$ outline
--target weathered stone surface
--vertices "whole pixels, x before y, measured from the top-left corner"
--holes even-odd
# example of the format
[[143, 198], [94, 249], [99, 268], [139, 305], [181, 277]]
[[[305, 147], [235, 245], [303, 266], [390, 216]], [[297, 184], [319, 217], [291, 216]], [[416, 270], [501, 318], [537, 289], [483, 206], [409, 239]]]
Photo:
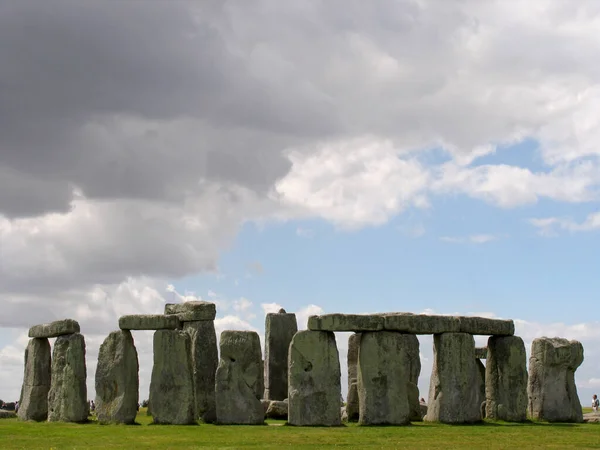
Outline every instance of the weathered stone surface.
[[87, 390], [86, 379], [87, 375], [85, 359], [86, 349], [84, 336], [78, 333], [67, 335], [59, 336], [54, 343], [51, 366], [51, 385], [48, 396], [48, 421], [81, 422], [87, 421], [89, 410], [89, 405], [87, 399]]
[[244, 424], [248, 425], [264, 423], [264, 411], [261, 401], [264, 387], [261, 360], [260, 338], [256, 332], [250, 331], [223, 331], [220, 340], [220, 359], [216, 374], [216, 398], [217, 424]]
[[391, 331], [395, 331], [413, 334], [434, 334], [446, 332], [458, 332], [460, 325], [458, 318], [451, 316], [430, 315], [406, 313], [388, 313], [383, 315], [384, 319], [384, 329]]
[[421, 368], [420, 351], [419, 353], [420, 345], [417, 336], [410, 334], [405, 334], [405, 356], [408, 369], [409, 379], [407, 385], [407, 392], [410, 411], [410, 421], [422, 421], [423, 415], [421, 412], [419, 396], [418, 379], [420, 374]]
[[361, 333], [355, 333], [350, 335], [348, 341], [347, 361], [348, 373], [348, 392], [345, 412], [347, 416], [347, 421], [352, 422], [357, 422], [359, 418], [359, 407], [358, 384], [358, 371], [357, 367], [358, 361], [358, 355]]
[[184, 322], [184, 330], [191, 336], [191, 352], [193, 372], [195, 404], [195, 416], [206, 423], [214, 423], [217, 418], [216, 414], [215, 391], [215, 376], [218, 364], [218, 352], [216, 335], [213, 320], [202, 321]]
[[480, 405], [483, 400], [481, 396], [481, 382], [476, 365], [474, 337], [466, 333], [445, 333], [434, 335], [434, 361], [430, 383], [428, 410], [424, 420], [451, 424], [472, 423], [481, 421]]
[[268, 313], [265, 319], [265, 352], [264, 381], [265, 385], [264, 398], [275, 400], [282, 400], [288, 396], [288, 356], [289, 346], [294, 335], [297, 331], [297, 323], [295, 314], [291, 313]]
[[475, 350], [475, 357], [479, 359], [485, 359], [487, 358], [488, 348], [486, 347], [476, 347]]
[[486, 381], [486, 418], [514, 422], [521, 422], [526, 421], [528, 400], [527, 393], [527, 383], [528, 379], [527, 368], [527, 358], [524, 344], [522, 338], [515, 336], [509, 336], [503, 337], [493, 336], [488, 339], [488, 354], [485, 377]]
[[266, 416], [266, 413], [270, 405], [271, 401], [272, 400], [265, 399], [261, 399], [261, 404], [262, 404], [265, 416]]
[[382, 331], [378, 332], [365, 332], [361, 335], [358, 360], [358, 386], [360, 414], [359, 419], [359, 425], [403, 425], [409, 423], [411, 410], [409, 402], [407, 386], [409, 382], [409, 364], [407, 360], [407, 348], [410, 344], [408, 338], [413, 336], [395, 332]]
[[29, 329], [29, 338], [51, 338], [80, 332], [80, 326], [77, 321], [70, 319], [64, 319], [45, 324], [35, 325]]
[[191, 321], [213, 321], [216, 316], [216, 306], [214, 303], [203, 301], [190, 301], [182, 303], [168, 304], [165, 305], [165, 315], [178, 315], [180, 321], [184, 322]]
[[583, 422], [586, 423], [600, 423], [600, 413], [598, 412], [593, 412], [589, 413], [583, 414]]
[[314, 331], [331, 331], [344, 332], [353, 331], [357, 332], [364, 331], [375, 331], [383, 329], [383, 317], [379, 315], [340, 314], [328, 314], [319, 316], [310, 316], [308, 320], [308, 329]]
[[274, 400], [270, 402], [269, 406], [266, 412], [266, 417], [270, 419], [275, 419], [286, 420], [288, 417], [288, 402]]
[[485, 414], [486, 386], [486, 367], [481, 360], [476, 358], [475, 363], [476, 368], [478, 384], [480, 388], [480, 398], [482, 399], [483, 407], [483, 411], [480, 407], [481, 416], [483, 420], [486, 417]]
[[119, 318], [119, 328], [122, 330], [160, 330], [162, 329], [173, 330], [181, 328], [181, 323], [177, 315], [162, 315], [158, 314], [156, 315], [126, 315]]
[[341, 392], [339, 355], [334, 334], [329, 332], [304, 330], [296, 333], [290, 346], [289, 361], [289, 404], [288, 423], [292, 425], [305, 426], [341, 426], [340, 401]]
[[509, 336], [514, 335], [515, 328], [513, 320], [504, 320], [479, 317], [461, 316], [458, 317], [460, 325], [460, 332], [467, 333], [474, 335], [486, 335]]
[[4, 410], [0, 410], [0, 419], [7, 419], [16, 418], [17, 416], [17, 414], [13, 411]]
[[149, 401], [152, 410], [153, 422], [157, 424], [192, 424], [196, 422], [194, 411], [194, 395], [191, 356], [191, 339], [189, 333], [179, 330], [159, 330], [154, 333], [153, 346], [154, 360], [151, 379]]
[[32, 338], [29, 342], [25, 352], [24, 376], [19, 405], [18, 418], [23, 420], [45, 421], [48, 416], [48, 397], [51, 381], [51, 349], [50, 344], [47, 338]]
[[95, 379], [96, 401], [96, 415], [99, 423], [118, 423], [131, 424], [135, 423], [139, 398], [139, 368], [137, 351], [130, 331], [122, 330], [111, 332], [101, 345], [99, 351]]
[[552, 422], [583, 422], [582, 411], [574, 379], [575, 370], [580, 366], [584, 359], [583, 346], [579, 341], [570, 341], [560, 338], [551, 338], [543, 337], [533, 340], [529, 362], [528, 404], [529, 414], [532, 418]]

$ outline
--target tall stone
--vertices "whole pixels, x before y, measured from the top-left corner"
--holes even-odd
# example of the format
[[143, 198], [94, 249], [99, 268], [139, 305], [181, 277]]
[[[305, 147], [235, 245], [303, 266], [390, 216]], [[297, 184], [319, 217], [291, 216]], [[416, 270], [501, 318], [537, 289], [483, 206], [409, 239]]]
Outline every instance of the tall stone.
[[261, 400], [264, 388], [260, 339], [257, 333], [252, 331], [223, 331], [220, 340], [220, 359], [216, 374], [215, 396], [216, 398], [217, 424], [235, 424], [246, 425], [263, 424], [265, 413]]
[[407, 393], [410, 411], [410, 421], [423, 421], [423, 416], [419, 396], [418, 380], [421, 371], [420, 348], [420, 344], [416, 335], [410, 334], [404, 334], [404, 341], [405, 355], [408, 371]]
[[218, 352], [216, 334], [214, 326], [214, 321], [209, 320], [184, 322], [184, 330], [191, 336], [191, 356], [193, 372], [195, 405], [195, 416], [206, 423], [214, 423], [217, 418], [216, 414], [215, 391], [215, 377], [218, 364]]
[[346, 406], [346, 413], [349, 422], [357, 422], [359, 419], [359, 406], [358, 383], [358, 371], [357, 367], [361, 333], [355, 333], [350, 335], [348, 341], [347, 361], [348, 373], [348, 390]]
[[297, 323], [295, 314], [286, 312], [283, 308], [277, 313], [267, 313], [265, 320], [265, 358], [264, 377], [265, 385], [264, 398], [272, 400], [284, 400], [288, 395], [288, 356], [289, 346], [294, 335], [297, 331]]
[[568, 339], [543, 337], [533, 340], [529, 362], [528, 405], [529, 413], [532, 418], [552, 422], [574, 422], [579, 423], [583, 421], [583, 415], [574, 379], [575, 370], [580, 366], [584, 359], [583, 346], [579, 341], [568, 341]]
[[[476, 370], [476, 374], [478, 382], [478, 386], [480, 387], [480, 396], [482, 403], [480, 410], [482, 419], [486, 417], [486, 408], [485, 404], [486, 400], [486, 367], [480, 359], [476, 357], [475, 362]], [[477, 355], [477, 348], [476, 353]]]
[[524, 344], [522, 338], [515, 336], [504, 337], [496, 336], [491, 336], [488, 341], [487, 361], [485, 378], [486, 382], [486, 418], [511, 422], [522, 422], [526, 420], [527, 412], [527, 383], [528, 379], [527, 368], [527, 358]]
[[24, 420], [45, 421], [48, 416], [48, 397], [51, 381], [51, 350], [49, 342], [47, 338], [32, 338], [29, 342], [25, 352], [24, 376], [19, 405], [18, 415], [19, 419]]
[[100, 423], [118, 423], [131, 424], [135, 423], [139, 398], [139, 372], [138, 355], [131, 332], [126, 330], [111, 332], [101, 345], [99, 351], [95, 379], [96, 401], [96, 415]]
[[288, 421], [289, 425], [306, 426], [341, 426], [341, 413], [340, 404], [341, 388], [339, 354], [333, 332], [304, 330], [296, 333], [290, 346], [289, 359], [288, 386], [289, 396], [288, 400], [289, 408]]
[[67, 335], [62, 335], [57, 338], [54, 344], [51, 367], [51, 385], [48, 396], [48, 421], [81, 422], [87, 421], [89, 409], [86, 380], [87, 375], [85, 359], [86, 349], [84, 336], [78, 333]]
[[153, 420], [155, 424], [192, 424], [196, 422], [194, 411], [194, 395], [191, 356], [191, 339], [189, 333], [179, 330], [157, 330], [154, 335], [153, 341], [154, 361], [151, 379], [149, 401], [152, 411]]
[[481, 394], [481, 381], [476, 365], [474, 337], [466, 333], [444, 333], [434, 335], [434, 360], [430, 384], [428, 410], [424, 420], [452, 424], [480, 422], [482, 418], [480, 408], [483, 401]]

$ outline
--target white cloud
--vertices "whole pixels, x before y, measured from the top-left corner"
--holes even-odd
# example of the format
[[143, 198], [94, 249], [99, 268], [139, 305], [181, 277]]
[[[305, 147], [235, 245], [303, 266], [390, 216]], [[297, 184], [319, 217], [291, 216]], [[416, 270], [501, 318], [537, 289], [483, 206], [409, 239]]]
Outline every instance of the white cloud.
[[314, 237], [315, 233], [314, 230], [308, 228], [298, 227], [296, 231], [297, 236], [305, 238], [310, 238]]
[[588, 214], [588, 216], [583, 222], [579, 223], [570, 218], [549, 217], [547, 218], [533, 218], [529, 220], [529, 223], [538, 229], [538, 233], [543, 236], [550, 237], [558, 235], [558, 230], [563, 230], [571, 232], [580, 232], [600, 230], [600, 212]]
[[464, 243], [479, 244], [483, 244], [494, 241], [500, 239], [500, 236], [496, 235], [486, 234], [477, 234], [473, 235], [464, 237], [448, 236], [444, 236], [440, 237], [441, 241], [449, 243]]
[[277, 313], [282, 307], [280, 304], [276, 303], [263, 303], [262, 302], [261, 307], [265, 315], [269, 313]]
[[319, 315], [325, 313], [322, 307], [312, 304], [307, 306], [300, 309], [295, 312], [299, 330], [306, 329], [307, 325], [308, 317], [312, 315]]

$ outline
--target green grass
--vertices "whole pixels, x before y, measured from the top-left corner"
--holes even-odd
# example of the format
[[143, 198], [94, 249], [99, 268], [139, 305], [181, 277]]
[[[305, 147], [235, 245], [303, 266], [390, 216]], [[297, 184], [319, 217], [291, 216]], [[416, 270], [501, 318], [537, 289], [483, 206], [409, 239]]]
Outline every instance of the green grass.
[[546, 448], [565, 449], [600, 448], [600, 424], [554, 424], [534, 423], [518, 424], [496, 423], [468, 426], [455, 426], [419, 423], [403, 427], [360, 427], [354, 424], [337, 428], [304, 428], [285, 426], [283, 421], [269, 421], [269, 426], [220, 426], [212, 425], [184, 426], [150, 425], [152, 419], [142, 410], [138, 416], [139, 426], [103, 426], [93, 421], [87, 424], [41, 423], [26, 423], [11, 419], [0, 420], [0, 449], [81, 449], [100, 448], [155, 449], [222, 448], [238, 449], [251, 448], [325, 448], [329, 447], [346, 448], [377, 448], [381, 449], [410, 448], [444, 449], [453, 448], [500, 449], [529, 448]]

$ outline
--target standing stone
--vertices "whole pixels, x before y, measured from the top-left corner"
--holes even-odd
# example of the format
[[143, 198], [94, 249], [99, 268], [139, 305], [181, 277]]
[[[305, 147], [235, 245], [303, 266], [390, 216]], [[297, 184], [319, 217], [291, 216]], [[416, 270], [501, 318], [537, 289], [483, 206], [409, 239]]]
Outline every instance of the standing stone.
[[191, 339], [188, 333], [180, 330], [157, 330], [154, 335], [153, 342], [154, 362], [152, 372], [150, 387], [149, 403], [151, 406], [154, 424], [192, 424], [196, 422], [194, 412], [194, 395], [191, 356]]
[[481, 402], [480, 411], [482, 419], [486, 417], [486, 367], [480, 359], [476, 357], [475, 361], [477, 381], [480, 388], [480, 396]]
[[85, 360], [86, 349], [84, 336], [78, 333], [68, 335], [62, 335], [57, 338], [54, 344], [51, 367], [51, 385], [48, 396], [48, 421], [81, 422], [87, 421], [89, 410], [89, 405], [87, 399], [87, 389], [86, 380], [87, 374]]
[[213, 320], [184, 322], [184, 330], [191, 336], [191, 358], [193, 370], [195, 405], [195, 416], [206, 423], [214, 423], [216, 420], [215, 387], [215, 376], [218, 364], [218, 352], [216, 335]]
[[527, 360], [525, 348], [523, 341], [520, 337], [514, 336], [507, 337], [491, 336], [488, 341], [487, 363], [485, 376], [486, 382], [486, 418], [515, 422], [522, 422], [526, 420], [528, 399], [527, 394], [527, 383], [528, 379], [527, 368]]
[[289, 346], [294, 335], [297, 331], [297, 323], [295, 313], [287, 313], [283, 308], [277, 313], [270, 313], [266, 315], [265, 322], [265, 364], [264, 379], [265, 385], [264, 398], [274, 400], [282, 400], [288, 396], [288, 356]]
[[408, 424], [410, 420], [410, 406], [408, 398], [409, 366], [407, 355], [408, 336], [397, 332], [381, 331], [379, 332], [365, 332], [361, 335], [358, 362], [358, 387], [360, 411], [359, 424], [364, 425], [401, 425]]
[[476, 365], [475, 350], [475, 343], [472, 335], [465, 333], [445, 333], [434, 335], [434, 361], [430, 383], [428, 410], [424, 420], [452, 424], [481, 422], [481, 382]]
[[551, 422], [583, 422], [582, 406], [579, 400], [574, 379], [575, 370], [580, 366], [584, 359], [583, 348], [581, 342], [558, 338], [549, 338], [544, 337], [533, 340], [529, 362], [529, 378], [528, 391], [529, 403], [528, 407], [530, 416], [534, 419], [545, 420]]
[[220, 359], [216, 374], [216, 384], [215, 388], [216, 398], [217, 424], [233, 424], [248, 425], [263, 424], [265, 412], [261, 400], [264, 388], [263, 377], [260, 339], [257, 333], [252, 331], [223, 331], [220, 340]]
[[98, 361], [95, 378], [96, 402], [96, 415], [100, 423], [118, 423], [131, 424], [135, 423], [139, 398], [139, 368], [137, 351], [130, 331], [121, 330], [111, 332], [100, 347], [98, 357]]
[[418, 383], [418, 379], [421, 371], [420, 348], [420, 344], [416, 335], [410, 334], [404, 334], [405, 350], [405, 354], [408, 370], [407, 393], [410, 411], [410, 421], [422, 421], [423, 419], [422, 409], [420, 403]]
[[49, 342], [47, 338], [32, 338], [29, 342], [25, 352], [24, 377], [19, 404], [18, 417], [23, 420], [45, 421], [48, 416], [48, 394], [51, 382], [51, 350]]
[[304, 330], [296, 333], [290, 346], [288, 379], [289, 395], [288, 401], [289, 405], [288, 424], [302, 426], [341, 426], [340, 398], [341, 394], [341, 375], [338, 350], [333, 332]]
[[361, 333], [356, 333], [349, 336], [348, 343], [347, 361], [348, 371], [348, 392], [345, 412], [346, 412], [348, 422], [357, 422], [359, 419], [359, 406], [358, 383], [358, 371], [357, 367]]

